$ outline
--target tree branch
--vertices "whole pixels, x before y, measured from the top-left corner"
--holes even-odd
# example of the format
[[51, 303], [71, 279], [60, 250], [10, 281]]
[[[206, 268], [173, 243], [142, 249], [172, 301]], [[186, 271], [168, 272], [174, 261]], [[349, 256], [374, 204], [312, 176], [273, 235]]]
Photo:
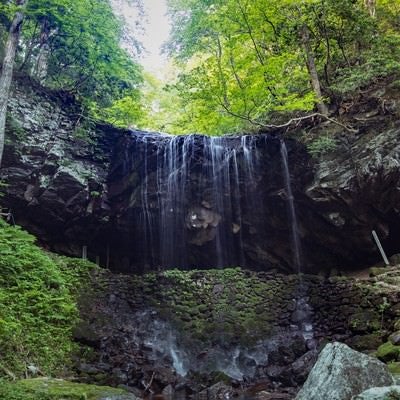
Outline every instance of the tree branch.
[[327, 116], [327, 115], [318, 112], [312, 114], [301, 117], [293, 118], [291, 119], [287, 122], [283, 124], [279, 125], [268, 125], [260, 124], [258, 125], [262, 125], [263, 128], [274, 129], [279, 129], [288, 127], [294, 123], [298, 123], [305, 120], [310, 119], [317, 117], [320, 117], [335, 124], [340, 126], [348, 131], [352, 133], [357, 133], [358, 131], [359, 130], [349, 127], [333, 118]]

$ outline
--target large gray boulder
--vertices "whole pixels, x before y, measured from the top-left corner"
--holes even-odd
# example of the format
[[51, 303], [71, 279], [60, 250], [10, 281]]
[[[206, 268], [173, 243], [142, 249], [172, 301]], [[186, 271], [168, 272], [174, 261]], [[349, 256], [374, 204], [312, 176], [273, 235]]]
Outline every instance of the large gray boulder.
[[377, 387], [369, 389], [356, 396], [351, 399], [353, 400], [391, 400], [400, 399], [400, 386], [389, 386], [387, 387]]
[[359, 394], [369, 388], [393, 385], [394, 381], [388, 370], [387, 366], [375, 358], [366, 355], [353, 350], [344, 344], [335, 342], [326, 345], [320, 354], [303, 387], [297, 395], [296, 400], [350, 400], [354, 396]]

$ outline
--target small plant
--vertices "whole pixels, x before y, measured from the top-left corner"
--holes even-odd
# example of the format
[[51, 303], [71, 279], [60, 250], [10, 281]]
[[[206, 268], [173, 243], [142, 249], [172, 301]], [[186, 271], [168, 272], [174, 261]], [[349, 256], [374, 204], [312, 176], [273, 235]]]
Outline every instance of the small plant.
[[321, 136], [316, 139], [310, 143], [307, 147], [308, 150], [311, 155], [317, 157], [335, 150], [337, 146], [335, 139], [329, 136]]
[[380, 330], [384, 329], [383, 328], [383, 319], [385, 311], [389, 308], [390, 308], [390, 303], [388, 302], [386, 297], [383, 297], [383, 302], [379, 305], [378, 309], [381, 315], [381, 319]]
[[96, 198], [100, 197], [101, 195], [101, 193], [97, 191], [91, 191], [90, 194], [91, 197]]

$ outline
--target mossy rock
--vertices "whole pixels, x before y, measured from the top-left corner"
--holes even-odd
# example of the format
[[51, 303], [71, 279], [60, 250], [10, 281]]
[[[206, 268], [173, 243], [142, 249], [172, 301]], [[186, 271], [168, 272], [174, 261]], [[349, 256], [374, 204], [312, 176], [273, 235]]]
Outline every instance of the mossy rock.
[[124, 390], [103, 386], [99, 386], [75, 383], [59, 379], [41, 378], [31, 379], [22, 380], [12, 384], [4, 382], [0, 383], [0, 399], [3, 400], [140, 400], [134, 395], [129, 393]]
[[399, 359], [400, 353], [400, 346], [396, 346], [394, 345], [390, 342], [386, 342], [380, 346], [379, 347], [376, 353], [377, 358], [378, 358], [383, 361], [387, 362], [392, 361], [396, 361]]
[[351, 347], [359, 351], [372, 350], [376, 350], [382, 343], [382, 339], [380, 334], [376, 333], [372, 333], [372, 334], [354, 336], [351, 341]]
[[393, 375], [397, 375], [400, 376], [400, 362], [391, 362], [387, 364], [389, 370]]
[[370, 277], [375, 277], [384, 274], [388, 272], [388, 269], [385, 267], [372, 267], [369, 269], [369, 273]]
[[378, 313], [371, 310], [364, 310], [356, 313], [352, 315], [349, 319], [349, 325], [351, 329], [355, 332], [363, 333], [366, 332], [371, 332], [380, 330], [381, 324], [380, 317]]

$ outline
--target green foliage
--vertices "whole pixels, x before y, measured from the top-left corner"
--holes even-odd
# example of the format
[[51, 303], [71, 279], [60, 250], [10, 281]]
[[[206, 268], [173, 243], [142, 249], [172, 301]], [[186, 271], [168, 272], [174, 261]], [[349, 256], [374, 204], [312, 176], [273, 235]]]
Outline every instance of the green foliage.
[[32, 365], [40, 369], [44, 373], [57, 373], [68, 367], [69, 356], [74, 349], [74, 345], [71, 339], [71, 331], [73, 326], [78, 319], [76, 300], [77, 291], [87, 278], [92, 265], [89, 263], [63, 257], [50, 256], [34, 244], [35, 238], [17, 227], [12, 227], [0, 220], [0, 347], [2, 351], [2, 357], [0, 361], [0, 374], [6, 370], [20, 377], [28, 373], [27, 366]]
[[[24, 8], [25, 21], [23, 25], [21, 41], [23, 51], [19, 51], [16, 67], [46, 86], [55, 89], [60, 89], [76, 95], [93, 115], [102, 116], [102, 110], [109, 108], [117, 101], [126, 97], [134, 99], [137, 108], [140, 101], [140, 87], [142, 80], [141, 67], [120, 47], [120, 40], [123, 34], [122, 21], [114, 15], [109, 0], [30, 0]], [[0, 8], [0, 18], [10, 22], [16, 10], [13, 0]]]
[[[376, 14], [361, 0], [308, 0], [300, 2], [293, 0], [255, 0], [250, 2], [241, 0], [169, 0], [169, 10], [173, 23], [172, 36], [167, 47], [175, 62], [175, 76], [162, 91], [159, 84], [157, 89], [161, 99], [156, 106], [145, 109], [149, 116], [142, 121], [143, 125], [151, 128], [166, 127], [172, 133], [201, 132], [211, 134], [220, 134], [253, 129], [271, 119], [278, 112], [288, 113], [313, 110], [318, 99], [310, 83], [311, 77], [307, 60], [306, 43], [314, 60], [326, 102], [332, 97], [343, 95], [363, 87], [378, 79], [400, 70], [399, 65], [399, 4], [397, 0], [388, 0], [377, 3]], [[302, 35], [305, 29], [310, 33], [307, 43]]]
[[40, 378], [38, 379], [29, 379], [23, 380], [13, 383], [6, 382], [0, 380], [0, 400], [89, 400], [99, 400], [107, 398], [118, 398], [122, 400], [129, 394], [121, 389], [83, 384], [75, 383], [57, 379]]
[[317, 157], [335, 150], [337, 146], [335, 139], [330, 136], [320, 136], [312, 141], [311, 143], [307, 145], [307, 148], [310, 154]]

